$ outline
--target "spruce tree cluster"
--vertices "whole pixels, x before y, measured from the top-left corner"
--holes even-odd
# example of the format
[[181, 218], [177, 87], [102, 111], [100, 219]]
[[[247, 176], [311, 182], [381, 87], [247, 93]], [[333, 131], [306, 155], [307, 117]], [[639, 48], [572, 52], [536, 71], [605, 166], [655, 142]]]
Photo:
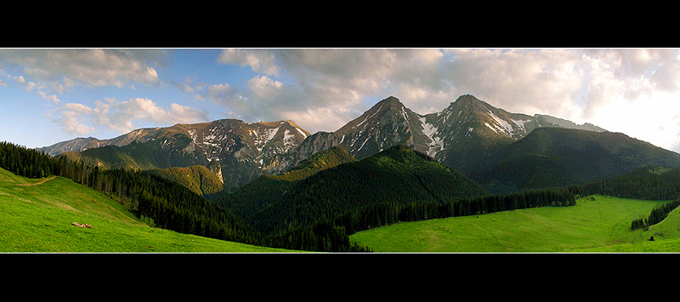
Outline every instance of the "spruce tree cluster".
[[680, 206], [680, 200], [676, 200], [671, 202], [663, 204], [663, 205], [652, 210], [650, 214], [647, 218], [642, 218], [634, 220], [631, 224], [631, 230], [639, 229], [648, 227], [656, 224], [664, 220], [668, 215], [668, 214], [679, 206]]

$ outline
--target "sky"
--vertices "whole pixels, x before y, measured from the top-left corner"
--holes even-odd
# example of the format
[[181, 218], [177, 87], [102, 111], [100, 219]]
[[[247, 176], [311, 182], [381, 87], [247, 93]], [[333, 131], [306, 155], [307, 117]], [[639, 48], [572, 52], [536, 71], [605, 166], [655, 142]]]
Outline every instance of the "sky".
[[138, 128], [171, 126], [177, 123], [195, 123], [235, 117], [246, 122], [292, 120], [309, 132], [335, 131], [383, 99], [393, 95], [415, 112], [424, 114], [441, 111], [463, 94], [470, 94], [492, 105], [514, 113], [547, 114], [580, 123], [588, 122], [614, 132], [619, 132], [680, 153], [680, 61], [678, 49], [656, 48], [606, 48], [486, 49], [460, 48], [293, 48], [279, 49], [161, 48], [109, 49], [82, 48], [34, 49], [0, 48], [0, 141], [8, 141], [31, 148], [41, 147], [78, 137], [112, 138]]

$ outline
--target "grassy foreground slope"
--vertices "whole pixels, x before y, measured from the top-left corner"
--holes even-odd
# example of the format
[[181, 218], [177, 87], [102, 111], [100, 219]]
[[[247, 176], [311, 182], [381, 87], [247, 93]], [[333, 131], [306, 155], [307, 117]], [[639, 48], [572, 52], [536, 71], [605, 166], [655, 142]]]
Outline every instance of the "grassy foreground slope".
[[[666, 220], [646, 230], [630, 231], [631, 220], [649, 215], [652, 209], [665, 202], [628, 199], [597, 195], [578, 199], [576, 206], [566, 207], [546, 207], [507, 211], [475, 216], [466, 216], [406, 223], [401, 223], [360, 232], [350, 236], [351, 240], [371, 248], [376, 252], [670, 252], [680, 252], [680, 240], [674, 239], [680, 237], [680, 213], [677, 209], [670, 213]], [[654, 235], [655, 241], [648, 241], [649, 237]]]
[[[285, 252], [286, 250], [267, 248], [179, 233], [152, 227], [140, 222], [119, 203], [103, 194], [75, 183], [67, 179], [55, 176], [39, 179], [30, 179], [19, 176], [0, 168], [0, 252], [246, 252], [250, 253], [263, 252]], [[91, 228], [74, 226], [73, 222], [91, 225]]]

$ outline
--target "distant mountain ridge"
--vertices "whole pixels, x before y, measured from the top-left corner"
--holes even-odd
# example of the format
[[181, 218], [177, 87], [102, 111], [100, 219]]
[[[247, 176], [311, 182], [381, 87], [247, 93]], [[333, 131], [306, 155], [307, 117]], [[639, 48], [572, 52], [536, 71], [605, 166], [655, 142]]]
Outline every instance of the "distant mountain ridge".
[[[543, 176], [546, 181], [541, 184], [560, 183], [557, 166], [574, 170], [565, 163], [565, 156], [569, 154], [569, 146], [558, 152], [552, 147], [548, 153], [535, 152], [529, 148], [517, 148], [536, 129], [566, 129], [599, 133], [607, 133], [606, 129], [587, 123], [580, 125], [570, 121], [546, 115], [513, 113], [493, 106], [470, 95], [462, 95], [441, 111], [424, 115], [412, 111], [395, 97], [391, 96], [377, 103], [358, 117], [333, 132], [319, 132], [311, 134], [292, 121], [248, 123], [239, 120], [229, 119], [197, 124], [179, 124], [165, 128], [138, 129], [110, 140], [99, 140], [92, 138], [80, 138], [38, 149], [54, 155], [67, 150], [80, 152], [69, 156], [107, 167], [135, 167], [140, 169], [182, 167], [205, 165], [216, 174], [220, 174], [225, 188], [231, 190], [242, 186], [263, 174], [276, 175], [286, 173], [298, 164], [317, 153], [335, 146], [341, 147], [352, 157], [360, 160], [397, 145], [404, 145], [423, 153], [492, 189], [515, 190], [535, 186], [538, 182], [515, 182], [507, 180], [514, 177], [508, 168], [519, 164], [530, 165], [529, 158], [540, 159], [540, 163], [555, 167], [550, 174], [522, 175], [518, 178]], [[608, 140], [612, 143], [627, 145], [627, 153], [610, 152], [608, 148], [596, 149], [603, 152], [580, 152], [583, 157], [593, 156], [622, 163], [623, 167], [607, 170], [627, 172], [646, 164], [680, 165], [677, 153], [652, 146], [648, 148], [630, 147], [636, 140], [621, 136], [618, 140]], [[593, 168], [580, 164], [587, 158], [575, 158], [574, 166]], [[569, 172], [573, 174], [587, 174], [593, 171], [580, 169]], [[614, 157], [636, 158], [636, 160], [618, 161]], [[534, 136], [544, 141], [554, 136]], [[584, 177], [565, 177], [576, 182]], [[577, 140], [589, 137], [576, 135]], [[551, 144], [559, 143], [552, 139]], [[540, 145], [548, 142], [535, 142]]]
[[291, 121], [247, 123], [234, 119], [224, 119], [207, 123], [189, 124], [179, 124], [169, 127], [147, 128], [134, 130], [128, 133], [109, 140], [100, 140], [93, 138], [80, 138], [37, 149], [53, 156], [70, 152], [79, 152], [68, 157], [84, 160], [88, 163], [109, 168], [136, 168], [143, 169], [183, 167], [198, 165], [208, 166], [215, 174], [220, 175], [227, 188], [241, 186], [261, 174], [262, 167], [271, 164], [271, 159], [274, 155], [285, 153], [299, 144], [311, 134]]

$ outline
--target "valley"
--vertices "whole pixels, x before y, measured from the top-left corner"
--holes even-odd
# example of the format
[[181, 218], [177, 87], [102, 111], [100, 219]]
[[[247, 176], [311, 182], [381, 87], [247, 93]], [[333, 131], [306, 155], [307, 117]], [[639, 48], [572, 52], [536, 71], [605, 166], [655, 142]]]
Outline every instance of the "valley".
[[[516, 210], [480, 215], [399, 223], [360, 232], [350, 236], [351, 240], [368, 247], [377, 252], [432, 253], [536, 253], [639, 251], [667, 252], [680, 250], [680, 228], [677, 223], [680, 218], [680, 210], [676, 209], [664, 222], [646, 230], [630, 231], [630, 222], [640, 216], [647, 215], [654, 208], [666, 202], [644, 200], [628, 199], [597, 195], [578, 199], [575, 206], [558, 208], [550, 207]], [[649, 242], [650, 235], [655, 237], [655, 242]], [[656, 243], [659, 247], [653, 248]]]
[[[6, 202], [4, 248], [10, 251], [29, 251], [260, 252], [301, 251], [340, 252], [576, 252], [614, 249], [633, 251], [639, 248], [654, 249], [644, 238], [654, 235], [667, 251], [680, 234], [671, 226], [678, 215], [675, 209], [666, 220], [642, 230], [630, 230], [631, 222], [646, 215], [660, 204], [680, 198], [680, 155], [620, 133], [613, 133], [592, 124], [578, 124], [555, 117], [506, 112], [470, 95], [462, 95], [440, 112], [423, 115], [413, 112], [394, 97], [386, 98], [334, 132], [309, 133], [291, 120], [249, 123], [233, 119], [136, 130], [112, 139], [80, 138], [33, 150], [5, 143], [0, 147], [1, 199], [26, 202]], [[101, 237], [95, 231], [102, 226], [113, 232]], [[69, 224], [75, 221], [93, 228], [77, 228]], [[94, 210], [91, 203], [112, 208]], [[198, 238], [203, 241], [197, 246], [187, 243]], [[73, 220], [64, 226], [62, 219]]]

